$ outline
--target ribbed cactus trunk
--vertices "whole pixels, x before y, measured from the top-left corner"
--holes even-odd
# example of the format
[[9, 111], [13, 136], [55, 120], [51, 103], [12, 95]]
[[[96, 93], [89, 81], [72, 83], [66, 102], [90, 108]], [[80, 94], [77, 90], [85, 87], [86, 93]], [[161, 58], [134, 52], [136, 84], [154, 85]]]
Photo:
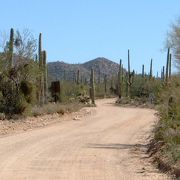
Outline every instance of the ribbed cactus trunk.
[[146, 77], [145, 76], [145, 72], [144, 63], [142, 66], [142, 78]]
[[47, 55], [46, 51], [43, 51], [43, 67], [44, 73], [43, 71], [44, 77], [44, 88], [43, 86], [44, 90], [44, 94], [43, 103], [47, 103], [48, 101], [47, 102], [48, 90], [48, 85], [47, 70]]
[[122, 85], [123, 87], [124, 78], [124, 74], [123, 65], [122, 63], [121, 74], [121, 79]]
[[162, 72], [162, 80], [164, 83], [165, 79], [165, 67], [163, 65]]
[[112, 75], [111, 77], [111, 88], [115, 87], [114, 86], [114, 79]]
[[118, 97], [121, 98], [122, 96], [122, 60], [120, 59], [119, 67], [118, 76], [118, 85], [117, 83], [118, 91]]
[[40, 80], [39, 87], [39, 104], [42, 105], [44, 104], [44, 72], [43, 59], [42, 44], [42, 33], [40, 33], [39, 36], [39, 44], [38, 48], [39, 62], [40, 75], [40, 79], [39, 82]]
[[15, 29], [11, 28], [10, 33], [9, 46], [9, 50], [8, 55], [9, 53], [8, 58], [8, 68], [12, 68], [13, 64], [13, 56], [14, 42], [14, 30]]
[[38, 65], [38, 55], [36, 53], [35, 57], [35, 61]]
[[150, 62], [150, 67], [149, 78], [151, 81], [152, 77], [152, 60], [153, 62], [152, 58]]
[[170, 53], [169, 60], [169, 80], [171, 80], [171, 73], [172, 61], [172, 55]]
[[167, 55], [166, 68], [165, 80], [166, 84], [168, 84], [169, 76], [169, 67], [170, 53], [170, 48], [168, 48]]
[[107, 75], [104, 75], [104, 88], [105, 98], [107, 94]]
[[131, 89], [130, 91], [131, 85], [131, 77], [130, 64], [130, 52], [128, 48], [128, 75], [127, 79], [128, 77], [127, 86], [127, 96], [131, 97], [130, 96], [130, 93]]
[[77, 81], [76, 82], [78, 86], [80, 83], [80, 70], [78, 70], [77, 73]]
[[129, 80], [128, 76], [128, 72], [126, 72], [125, 77], [125, 86], [126, 84], [125, 88], [126, 96], [127, 98], [129, 96], [128, 92], [129, 94], [129, 87], [128, 80]]
[[91, 73], [90, 82], [90, 96], [92, 104], [95, 105], [95, 93], [94, 80], [94, 71], [95, 70], [91, 69]]

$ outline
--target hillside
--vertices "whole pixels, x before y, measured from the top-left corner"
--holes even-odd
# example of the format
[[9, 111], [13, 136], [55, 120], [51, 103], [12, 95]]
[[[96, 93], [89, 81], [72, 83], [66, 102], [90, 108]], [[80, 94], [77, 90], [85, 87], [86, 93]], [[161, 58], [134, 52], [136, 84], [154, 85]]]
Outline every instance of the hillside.
[[116, 75], [118, 71], [119, 66], [118, 63], [116, 63], [112, 61], [102, 57], [100, 57], [86, 62], [82, 64], [69, 64], [62, 61], [52, 62], [48, 63], [48, 67], [49, 79], [52, 80], [65, 80], [63, 79], [69, 80], [73, 80], [76, 76], [78, 70], [80, 70], [80, 75], [82, 78], [86, 78], [89, 79], [90, 71], [92, 67], [94, 70], [96, 79], [100, 76], [101, 81], [103, 79], [105, 74], [110, 78], [112, 75]]

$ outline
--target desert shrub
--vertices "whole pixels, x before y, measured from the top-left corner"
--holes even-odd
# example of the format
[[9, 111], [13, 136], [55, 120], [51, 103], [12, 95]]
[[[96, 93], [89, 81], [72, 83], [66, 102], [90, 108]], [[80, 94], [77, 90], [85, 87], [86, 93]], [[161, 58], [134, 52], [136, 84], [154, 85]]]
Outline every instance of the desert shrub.
[[36, 84], [32, 84], [34, 83], [36, 77], [33, 78], [27, 74], [31, 71], [32, 73], [32, 68], [28, 67], [30, 65], [26, 65], [25, 69], [23, 64], [16, 67], [14, 67], [8, 70], [3, 71], [1, 75], [0, 82], [1, 85], [0, 90], [0, 111], [1, 113], [10, 114], [28, 114], [30, 111], [31, 106], [35, 103], [36, 97]]
[[61, 83], [61, 89], [60, 98], [60, 102], [71, 102], [76, 100], [80, 97], [78, 96], [87, 96], [89, 90], [87, 85], [80, 84], [78, 85], [75, 83], [69, 81], [65, 81]]
[[165, 154], [168, 155], [172, 162], [175, 162], [180, 160], [180, 90], [179, 92], [180, 86], [180, 77], [176, 77], [175, 76], [171, 82], [168, 86], [164, 86], [164, 88], [159, 95], [159, 103], [160, 101], [159, 112], [160, 120], [155, 130], [155, 138], [157, 141], [161, 141], [165, 142], [166, 146], [164, 150]]
[[162, 82], [161, 80], [157, 79], [154, 78], [150, 80], [147, 78], [143, 78], [140, 76], [136, 76], [131, 88], [131, 97], [133, 98], [138, 97], [142, 99], [143, 100], [150, 101], [151, 98], [153, 101], [153, 103], [157, 103], [159, 94], [163, 87]]

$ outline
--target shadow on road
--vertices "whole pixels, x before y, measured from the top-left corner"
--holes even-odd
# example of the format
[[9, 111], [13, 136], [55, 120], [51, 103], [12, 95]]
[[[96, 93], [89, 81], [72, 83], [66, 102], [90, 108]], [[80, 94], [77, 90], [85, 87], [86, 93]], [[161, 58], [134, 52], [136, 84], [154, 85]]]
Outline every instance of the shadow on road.
[[147, 145], [139, 144], [115, 144], [112, 143], [108, 144], [88, 144], [87, 147], [90, 148], [105, 149], [118, 149], [116, 150], [121, 149], [125, 149], [140, 148], [147, 147]]

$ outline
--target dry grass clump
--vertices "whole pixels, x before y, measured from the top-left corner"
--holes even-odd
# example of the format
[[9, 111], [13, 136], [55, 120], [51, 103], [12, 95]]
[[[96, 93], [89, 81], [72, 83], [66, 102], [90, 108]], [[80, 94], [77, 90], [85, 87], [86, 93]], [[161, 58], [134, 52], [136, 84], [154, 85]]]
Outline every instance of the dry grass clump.
[[49, 103], [41, 107], [37, 106], [33, 107], [32, 112], [32, 116], [38, 116], [48, 114], [52, 114], [56, 113], [64, 115], [62, 114], [67, 113], [68, 113], [77, 111], [85, 105], [82, 104], [77, 102], [73, 102], [71, 103]]

